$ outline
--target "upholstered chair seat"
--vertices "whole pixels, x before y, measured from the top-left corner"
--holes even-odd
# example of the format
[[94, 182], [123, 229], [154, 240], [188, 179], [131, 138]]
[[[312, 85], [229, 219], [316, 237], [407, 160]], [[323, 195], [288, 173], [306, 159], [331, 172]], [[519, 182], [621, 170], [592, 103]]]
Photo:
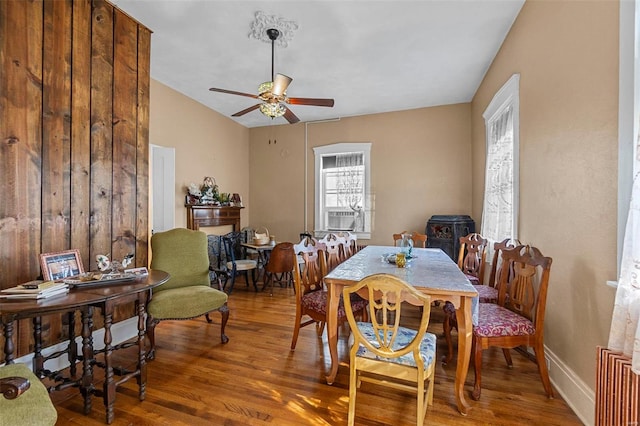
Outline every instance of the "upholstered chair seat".
[[[412, 367], [417, 367], [412, 351], [396, 358], [385, 358], [377, 355], [363, 345], [360, 345], [357, 352], [356, 356], [377, 360], [395, 363]], [[422, 340], [419, 347], [419, 352], [421, 355], [425, 370], [435, 361], [436, 349], [436, 336], [432, 333], [427, 332], [422, 336]], [[409, 345], [416, 336], [417, 332], [411, 329], [403, 327], [399, 327], [392, 349], [396, 351]], [[364, 338], [376, 348], [381, 348], [376, 338], [372, 323], [358, 322], [357, 326]], [[349, 340], [349, 347], [353, 346], [353, 335]]]
[[[235, 261], [235, 266], [237, 271], [245, 271], [252, 270], [257, 268], [257, 261], [252, 259], [239, 259]], [[230, 271], [234, 268], [234, 263], [230, 261], [225, 264]]]
[[[305, 309], [314, 311], [326, 315], [326, 312], [328, 300], [328, 295], [326, 291], [322, 290], [314, 291], [304, 294], [301, 298], [301, 302], [304, 308]], [[351, 295], [351, 296], [351, 302], [354, 310], [359, 311], [365, 309], [369, 302], [360, 297], [356, 294]], [[343, 298], [341, 297], [340, 299], [337, 313], [339, 322], [346, 320], [346, 317]]]
[[[209, 287], [201, 286], [193, 286], [191, 287], [177, 288], [169, 292], [159, 292], [154, 295], [154, 304], [149, 306], [148, 313], [158, 320], [181, 319], [195, 318], [217, 309], [226, 303], [227, 299], [227, 295], [222, 292], [211, 292]], [[176, 299], [180, 301], [180, 304], [175, 303]]]
[[480, 303], [479, 308], [478, 325], [472, 329], [475, 336], [485, 337], [511, 336], [515, 335], [519, 336], [535, 334], [535, 326], [533, 322], [527, 318], [497, 304], [491, 303]]
[[[0, 425], [55, 425], [57, 418], [57, 412], [50, 398], [48, 391], [37, 376], [27, 367], [23, 364], [8, 364], [0, 367]], [[14, 385], [18, 383], [18, 388]]]

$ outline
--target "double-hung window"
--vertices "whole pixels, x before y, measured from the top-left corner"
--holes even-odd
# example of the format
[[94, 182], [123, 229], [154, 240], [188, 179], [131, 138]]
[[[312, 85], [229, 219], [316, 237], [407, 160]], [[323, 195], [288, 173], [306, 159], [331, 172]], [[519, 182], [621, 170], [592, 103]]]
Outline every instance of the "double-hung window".
[[483, 115], [486, 126], [487, 151], [486, 156], [485, 186], [481, 232], [484, 237], [489, 239], [492, 247], [494, 241], [500, 241], [506, 238], [517, 239], [518, 207], [518, 194], [519, 186], [518, 182], [519, 94], [519, 74], [514, 74], [504, 85], [493, 98]]
[[316, 184], [315, 199], [315, 234], [320, 235], [326, 232], [349, 231], [356, 232], [361, 238], [369, 238], [371, 230], [371, 209], [369, 197], [370, 191], [370, 143], [338, 143], [314, 148], [315, 160], [315, 180]]

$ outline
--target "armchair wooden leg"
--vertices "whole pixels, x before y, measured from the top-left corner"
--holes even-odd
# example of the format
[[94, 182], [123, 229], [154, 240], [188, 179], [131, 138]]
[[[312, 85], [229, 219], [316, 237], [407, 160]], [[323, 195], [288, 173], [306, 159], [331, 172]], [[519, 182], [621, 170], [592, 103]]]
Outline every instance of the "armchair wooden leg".
[[146, 324], [146, 333], [150, 343], [150, 348], [146, 356], [147, 360], [153, 360], [155, 357], [155, 327], [160, 322], [156, 320], [148, 313]]
[[230, 339], [226, 336], [225, 331], [226, 326], [229, 316], [229, 311], [227, 303], [225, 303], [219, 310], [221, 314], [221, 340], [222, 344], [226, 344], [229, 340]]

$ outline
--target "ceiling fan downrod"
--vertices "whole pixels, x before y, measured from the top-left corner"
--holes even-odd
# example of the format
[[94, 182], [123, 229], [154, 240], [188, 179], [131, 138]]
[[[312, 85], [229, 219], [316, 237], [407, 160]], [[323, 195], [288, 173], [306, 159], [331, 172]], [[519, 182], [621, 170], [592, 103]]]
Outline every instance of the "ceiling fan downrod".
[[266, 32], [268, 36], [271, 41], [272, 46], [271, 65], [272, 65], [271, 70], [271, 80], [273, 83], [274, 79], [274, 44], [280, 34], [279, 30], [272, 28], [266, 30]]

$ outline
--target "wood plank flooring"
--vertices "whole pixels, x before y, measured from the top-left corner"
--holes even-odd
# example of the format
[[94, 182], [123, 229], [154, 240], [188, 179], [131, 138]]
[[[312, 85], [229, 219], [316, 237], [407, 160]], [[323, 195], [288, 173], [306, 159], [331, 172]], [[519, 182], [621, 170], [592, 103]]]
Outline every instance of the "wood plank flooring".
[[[302, 328], [295, 352], [290, 350], [295, 304], [293, 289], [276, 287], [271, 298], [267, 292], [256, 293], [239, 282], [229, 300], [230, 316], [226, 332], [230, 339], [227, 345], [220, 344], [219, 315], [211, 315], [215, 322], [208, 325], [203, 317], [186, 321], [161, 322], [156, 329], [157, 350], [156, 359], [148, 364], [148, 378], [145, 401], [139, 401], [136, 381], [132, 380], [118, 387], [113, 425], [346, 425], [348, 404], [348, 327], [341, 328], [339, 336], [339, 352], [341, 363], [336, 381], [332, 386], [327, 385], [324, 378], [330, 359], [326, 344], [326, 332], [320, 340], [313, 326]], [[452, 391], [456, 365], [437, 366], [433, 406], [427, 411], [426, 425], [581, 425], [580, 420], [559, 396], [552, 400], [547, 399], [534, 364], [519, 354], [513, 352], [514, 368], [508, 370], [500, 350], [489, 350], [484, 353], [482, 397], [480, 401], [469, 400], [473, 408], [466, 418], [457, 412]], [[413, 425], [416, 419], [416, 400], [412, 394], [363, 383], [358, 395], [356, 425]], [[104, 425], [105, 409], [100, 398], [94, 397], [92, 411], [86, 417], [83, 413], [83, 402], [78, 390], [74, 388], [52, 394], [59, 416], [57, 425]], [[444, 354], [445, 348], [441, 322], [442, 307], [433, 307], [429, 329], [438, 335], [438, 357]], [[131, 347], [113, 356], [120, 365], [126, 366], [136, 362]], [[474, 371], [471, 367], [466, 384], [467, 393], [471, 391]]]

